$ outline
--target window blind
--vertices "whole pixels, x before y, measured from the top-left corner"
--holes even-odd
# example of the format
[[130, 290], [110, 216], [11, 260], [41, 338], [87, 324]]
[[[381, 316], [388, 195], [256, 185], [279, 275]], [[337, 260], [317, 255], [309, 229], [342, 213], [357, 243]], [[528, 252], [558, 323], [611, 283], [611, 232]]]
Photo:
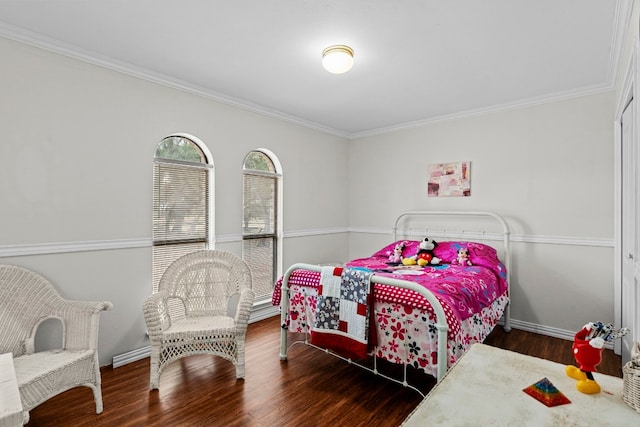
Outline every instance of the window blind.
[[208, 223], [209, 190], [208, 185], [208, 165], [201, 165], [167, 161], [156, 159], [154, 166], [153, 214], [153, 249], [152, 253], [153, 261], [153, 292], [157, 291], [159, 281], [163, 273], [170, 264], [179, 257], [187, 253], [206, 248], [209, 224]]
[[243, 220], [243, 257], [250, 267], [252, 272], [253, 284], [257, 302], [271, 298], [275, 277], [276, 243], [276, 201], [277, 175], [272, 173], [256, 173], [244, 171]]

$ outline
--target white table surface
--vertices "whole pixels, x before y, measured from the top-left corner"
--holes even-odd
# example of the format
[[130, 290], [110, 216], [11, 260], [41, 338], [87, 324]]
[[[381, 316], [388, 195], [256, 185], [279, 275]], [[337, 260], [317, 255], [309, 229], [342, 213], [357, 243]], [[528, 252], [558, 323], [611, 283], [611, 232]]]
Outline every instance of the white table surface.
[[22, 407], [13, 362], [13, 358], [11, 353], [0, 354], [0, 427], [7, 427], [22, 426]]
[[[622, 400], [623, 382], [620, 378], [594, 373], [594, 378], [602, 388], [600, 393], [591, 395], [583, 394], [575, 389], [576, 381], [566, 376], [565, 365], [504, 350], [481, 344], [475, 344], [431, 391], [402, 425], [407, 427], [430, 426], [590, 426], [640, 427], [640, 414]], [[522, 390], [546, 377], [572, 402], [564, 405], [548, 407]]]

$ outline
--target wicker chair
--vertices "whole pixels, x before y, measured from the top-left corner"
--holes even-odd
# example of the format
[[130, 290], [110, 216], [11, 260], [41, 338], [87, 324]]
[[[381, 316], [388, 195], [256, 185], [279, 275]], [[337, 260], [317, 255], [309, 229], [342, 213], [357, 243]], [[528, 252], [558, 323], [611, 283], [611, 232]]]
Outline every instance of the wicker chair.
[[[23, 410], [23, 424], [29, 422], [29, 411], [50, 398], [69, 389], [79, 386], [92, 388], [97, 414], [101, 413], [103, 409], [99, 363], [97, 348], [100, 311], [112, 309], [111, 302], [91, 302], [64, 300], [49, 281], [38, 274], [18, 266], [0, 265], [0, 353], [12, 353]], [[58, 319], [62, 322], [63, 337], [62, 348], [58, 349], [35, 352], [35, 336], [39, 325], [44, 321], [51, 318]]]
[[250, 269], [244, 261], [231, 253], [214, 250], [201, 250], [182, 256], [170, 265], [164, 273], [159, 283], [158, 292], [151, 295], [145, 302], [143, 308], [151, 345], [150, 390], [159, 389], [159, 378], [162, 371], [169, 363], [188, 356], [200, 354], [212, 354], [231, 361], [236, 367], [236, 378], [240, 379], [245, 377], [245, 337], [249, 318], [255, 296], [253, 291]]

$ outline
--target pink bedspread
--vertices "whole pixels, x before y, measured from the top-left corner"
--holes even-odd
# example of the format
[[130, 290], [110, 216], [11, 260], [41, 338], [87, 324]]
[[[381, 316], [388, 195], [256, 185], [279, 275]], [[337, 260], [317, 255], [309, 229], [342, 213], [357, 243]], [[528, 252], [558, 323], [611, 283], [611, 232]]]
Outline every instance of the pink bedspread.
[[[345, 265], [365, 268], [375, 271], [377, 275], [385, 276], [413, 282], [423, 286], [434, 294], [444, 307], [448, 307], [455, 315], [458, 321], [466, 319], [490, 305], [498, 296], [503, 294], [506, 289], [506, 281], [501, 280], [502, 266], [499, 262], [492, 268], [474, 265], [466, 266], [447, 264], [416, 269], [408, 269], [404, 266], [392, 267], [386, 265], [386, 259], [379, 257], [372, 257], [353, 260]], [[430, 307], [427, 301], [415, 292], [409, 291], [386, 285], [378, 285], [381, 289], [377, 295], [389, 302], [398, 302], [415, 307], [424, 308]]]
[[[370, 257], [351, 261], [346, 265], [370, 269], [377, 275], [383, 275], [420, 284], [430, 290], [440, 302], [445, 312], [448, 327], [447, 342], [447, 364], [451, 367], [474, 342], [482, 342], [499, 321], [509, 300], [507, 293], [506, 269], [498, 257], [495, 249], [483, 244], [468, 242], [441, 242], [433, 253], [443, 261], [442, 265], [415, 269], [399, 266], [395, 269], [387, 263], [396, 243], [394, 242], [375, 253]], [[388, 285], [374, 284], [374, 301], [378, 344], [374, 355], [393, 363], [406, 363], [432, 376], [437, 376], [438, 348], [434, 311], [426, 299], [416, 292]], [[291, 273], [288, 286], [291, 290], [289, 312], [286, 316], [287, 328], [293, 333], [307, 333], [309, 325], [313, 325], [318, 304], [318, 288], [321, 273], [300, 269]], [[473, 266], [455, 265], [456, 252], [461, 248], [468, 249]], [[271, 302], [276, 306], [281, 305], [281, 290], [282, 278], [276, 284]], [[405, 245], [404, 256], [412, 256], [419, 241], [399, 241]]]
[[[394, 242], [378, 251], [368, 258], [358, 259], [348, 262], [348, 266], [370, 269], [376, 274], [414, 282], [430, 290], [439, 301], [445, 313], [448, 327], [447, 340], [448, 366], [452, 366], [463, 353], [474, 343], [483, 341], [500, 319], [509, 300], [506, 269], [498, 257], [494, 248], [480, 243], [468, 242], [441, 242], [433, 253], [443, 261], [441, 265], [422, 268], [387, 265], [396, 243], [401, 243], [406, 247], [402, 256], [409, 257], [416, 252], [419, 241], [405, 240]], [[373, 290], [378, 340], [375, 355], [393, 363], [406, 363], [431, 375], [437, 375], [438, 346], [435, 323], [437, 319], [430, 303], [417, 292], [396, 287], [376, 283]], [[308, 325], [313, 325], [318, 302], [318, 285], [320, 281], [320, 273], [302, 269], [292, 272], [289, 281], [291, 292], [290, 307], [286, 322], [290, 331], [300, 333], [308, 332]], [[461, 248], [468, 249], [472, 266], [462, 266], [455, 263], [457, 251]], [[276, 284], [272, 298], [273, 305], [280, 306], [282, 278]]]
[[[493, 266], [488, 267], [476, 265], [466, 266], [447, 264], [413, 269], [402, 266], [395, 267], [387, 265], [385, 257], [376, 256], [368, 258], [357, 259], [345, 264], [348, 266], [366, 268], [372, 270], [378, 275], [411, 281], [423, 286], [431, 291], [441, 303], [446, 314], [451, 333], [455, 334], [457, 326], [460, 322], [478, 313], [484, 308], [490, 306], [494, 300], [505, 292], [506, 286], [504, 267], [499, 261]], [[396, 303], [426, 310], [433, 315], [433, 309], [425, 298], [413, 291], [376, 283], [373, 297], [377, 301]], [[297, 270], [290, 276], [290, 284], [314, 287], [319, 283], [320, 273], [304, 270]], [[280, 305], [282, 278], [276, 284], [272, 298], [272, 305]]]

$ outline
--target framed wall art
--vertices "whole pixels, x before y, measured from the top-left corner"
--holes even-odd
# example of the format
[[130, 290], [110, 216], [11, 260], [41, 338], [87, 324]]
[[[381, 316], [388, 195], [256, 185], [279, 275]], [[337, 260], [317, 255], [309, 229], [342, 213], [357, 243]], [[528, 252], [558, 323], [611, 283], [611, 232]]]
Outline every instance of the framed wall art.
[[428, 197], [446, 197], [450, 196], [457, 197], [467, 197], [471, 195], [470, 186], [470, 161], [463, 162], [441, 163], [428, 165], [428, 174], [427, 193]]

